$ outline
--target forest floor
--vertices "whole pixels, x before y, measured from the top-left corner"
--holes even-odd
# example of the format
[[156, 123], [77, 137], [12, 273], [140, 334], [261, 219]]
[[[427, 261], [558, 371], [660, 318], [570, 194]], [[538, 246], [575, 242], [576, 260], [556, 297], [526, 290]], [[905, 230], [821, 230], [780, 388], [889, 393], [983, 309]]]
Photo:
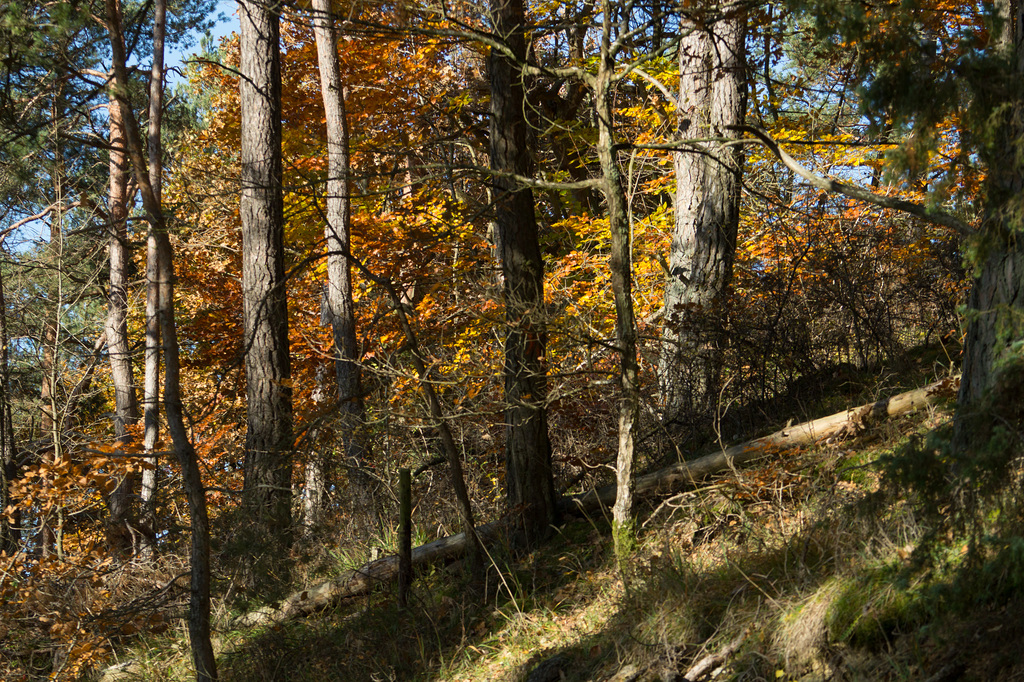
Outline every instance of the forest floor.
[[[230, 630], [222, 626], [216, 637], [221, 678], [228, 681], [285, 680], [498, 680], [540, 682], [603, 680], [618, 682], [666, 680], [923, 680], [929, 682], [1024, 679], [1024, 538], [1004, 532], [994, 541], [995, 525], [961, 531], [934, 520], [911, 492], [886, 483], [885, 476], [910, 449], [920, 451], [930, 434], [949, 433], [950, 408], [934, 408], [894, 420], [854, 439], [781, 455], [666, 499], [639, 502], [638, 548], [621, 567], [614, 558], [608, 520], [601, 517], [568, 520], [549, 544], [512, 562], [503, 547], [493, 547], [484, 590], [471, 592], [462, 587], [460, 565], [436, 567], [417, 577], [409, 607], [399, 609], [392, 588], [350, 601], [319, 616], [258, 629]], [[138, 642], [122, 656], [137, 662], [112, 679], [187, 679], [188, 650], [183, 630]], [[992, 508], [983, 523], [993, 523], [999, 512]]]

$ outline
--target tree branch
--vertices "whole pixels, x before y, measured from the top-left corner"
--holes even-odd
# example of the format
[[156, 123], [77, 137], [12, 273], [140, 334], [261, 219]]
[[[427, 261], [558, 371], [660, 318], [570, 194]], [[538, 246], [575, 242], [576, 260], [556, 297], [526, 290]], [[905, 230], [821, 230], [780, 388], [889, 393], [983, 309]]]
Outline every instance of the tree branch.
[[817, 175], [806, 168], [781, 148], [777, 142], [769, 136], [767, 132], [754, 126], [739, 125], [728, 128], [753, 135], [757, 140], [743, 140], [749, 142], [758, 142], [764, 146], [790, 169], [813, 186], [824, 191], [842, 194], [851, 198], [884, 208], [896, 210], [912, 215], [935, 224], [949, 228], [963, 236], [970, 237], [976, 234], [976, 230], [966, 223], [948, 213], [916, 203], [879, 194], [860, 187]]

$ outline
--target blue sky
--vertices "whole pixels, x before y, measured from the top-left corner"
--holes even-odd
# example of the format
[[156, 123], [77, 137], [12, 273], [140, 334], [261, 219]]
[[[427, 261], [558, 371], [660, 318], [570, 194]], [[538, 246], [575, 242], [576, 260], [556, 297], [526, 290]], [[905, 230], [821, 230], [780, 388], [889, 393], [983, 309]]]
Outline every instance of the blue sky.
[[[215, 46], [219, 43], [220, 38], [238, 31], [240, 27], [237, 12], [237, 2], [233, 0], [218, 0], [213, 14], [221, 18], [211, 32]], [[184, 61], [193, 56], [199, 49], [199, 40], [200, 36], [196, 36], [194, 45], [183, 51], [178, 49], [169, 50], [166, 56], [165, 62], [168, 69], [167, 84], [170, 88], [181, 79], [176, 72], [170, 69], [179, 68], [183, 66]]]
[[[220, 38], [239, 30], [237, 11], [237, 2], [233, 0], [218, 0], [214, 12], [215, 17], [220, 17], [211, 32], [215, 44], [219, 43]], [[185, 50], [169, 49], [165, 58], [165, 65], [167, 69], [167, 84], [169, 91], [181, 79], [179, 72], [185, 61], [194, 55], [199, 49], [199, 40], [201, 36], [196, 35], [192, 46]], [[37, 220], [24, 226], [9, 239], [9, 244], [16, 250], [28, 249], [42, 238], [42, 234], [48, 229], [45, 223]], [[148, 71], [150, 55], [146, 55], [141, 66]]]

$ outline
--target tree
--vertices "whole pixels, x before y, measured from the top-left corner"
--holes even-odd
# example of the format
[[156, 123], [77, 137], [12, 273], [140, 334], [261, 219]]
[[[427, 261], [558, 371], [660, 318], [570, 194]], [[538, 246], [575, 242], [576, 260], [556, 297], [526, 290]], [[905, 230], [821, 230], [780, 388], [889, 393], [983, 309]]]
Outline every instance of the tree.
[[629, 215], [617, 152], [614, 111], [612, 104], [612, 89], [617, 80], [616, 59], [625, 47], [622, 37], [629, 34], [625, 17], [620, 18], [617, 37], [613, 36], [613, 16], [610, 1], [603, 0], [600, 51], [597, 74], [591, 80], [598, 130], [597, 153], [602, 174], [600, 186], [606, 201], [611, 238], [609, 264], [614, 295], [615, 321], [615, 347], [619, 357], [618, 436], [616, 464], [616, 500], [613, 510], [613, 538], [617, 557], [623, 561], [634, 545], [632, 513], [632, 502], [635, 435], [639, 410], [639, 370], [636, 320], [633, 301], [633, 267]]
[[[325, 114], [328, 152], [325, 237], [328, 277], [322, 308], [333, 335], [335, 371], [343, 448], [349, 473], [349, 481], [360, 517], [372, 513], [371, 481], [362, 471], [370, 451], [365, 432], [365, 414], [351, 278], [351, 207], [349, 181], [350, 168], [349, 135], [345, 105], [345, 96], [337, 50], [336, 30], [329, 0], [314, 0], [314, 28]], [[315, 459], [308, 463], [304, 496], [306, 523], [316, 522], [322, 511], [322, 500], [328, 483], [322, 460]]]
[[544, 268], [539, 245], [533, 193], [530, 188], [521, 186], [515, 176], [531, 177], [533, 163], [527, 143], [529, 134], [525, 111], [523, 64], [526, 59], [526, 22], [522, 0], [492, 0], [490, 14], [494, 33], [504, 44], [506, 52], [492, 47], [488, 66], [490, 82], [490, 165], [493, 172], [493, 204], [497, 249], [502, 267], [505, 314], [504, 390], [506, 431], [506, 502], [509, 509], [515, 511], [523, 539], [528, 545], [545, 537], [557, 521], [558, 509], [553, 480], [547, 418], [546, 341], [546, 314], [543, 285]]
[[[169, 432], [182, 473], [190, 511], [191, 531], [191, 593], [188, 625], [197, 682], [210, 682], [217, 679], [216, 661], [210, 637], [210, 569], [209, 524], [205, 489], [202, 482], [196, 452], [185, 427], [180, 387], [179, 353], [174, 310], [174, 272], [171, 248], [159, 192], [160, 182], [152, 183], [138, 124], [130, 108], [125, 88], [128, 81], [124, 37], [118, 0], [106, 0], [106, 21], [111, 44], [115, 86], [112, 91], [122, 109], [127, 149], [156, 246], [157, 262], [153, 270], [157, 273], [158, 311], [165, 366], [164, 379], [164, 400]], [[164, 0], [157, 0], [154, 27], [154, 67], [158, 72], [155, 102], [157, 125], [160, 117], [162, 71], [166, 8]], [[150, 142], [157, 147], [150, 151], [159, 159], [159, 125]]]
[[[11, 389], [9, 375], [9, 342], [7, 320], [7, 310], [2, 273], [0, 271], [0, 510], [6, 510], [12, 501], [10, 495], [10, 484], [16, 475], [15, 449], [11, 403]], [[0, 551], [12, 556], [17, 549], [20, 539], [20, 514], [16, 513], [11, 523], [8, 519], [8, 515], [5, 513], [0, 516]]]
[[[115, 403], [114, 428], [116, 440], [126, 444], [130, 440], [129, 429], [138, 419], [138, 405], [127, 325], [130, 246], [127, 226], [129, 165], [125, 147], [123, 113], [116, 96], [111, 94], [108, 102], [110, 175], [108, 200], [109, 266], [108, 314], [105, 328]], [[122, 527], [128, 523], [136, 490], [135, 475], [126, 475], [110, 497], [110, 537], [115, 539], [115, 550], [122, 552], [131, 548], [127, 544], [132, 534]], [[112, 92], [123, 86], [114, 77], [111, 83]]]
[[240, 79], [242, 188], [241, 192], [243, 309], [247, 407], [248, 418], [245, 451], [244, 503], [258, 541], [252, 547], [251, 558], [278, 562], [290, 542], [291, 516], [292, 391], [284, 269], [281, 134], [281, 84], [279, 42], [279, 18], [277, 6], [247, 0], [239, 3], [241, 28]]
[[1021, 307], [1024, 303], [1024, 246], [1020, 245], [1019, 235], [1024, 227], [1024, 205], [1021, 200], [1024, 187], [1024, 165], [1019, 152], [1024, 135], [1024, 93], [1021, 86], [1024, 73], [1024, 6], [1017, 0], [1000, 0], [995, 5], [995, 25], [990, 47], [990, 65], [995, 71], [976, 83], [976, 105], [987, 118], [977, 118], [990, 128], [980, 132], [980, 151], [987, 167], [985, 186], [985, 210], [978, 239], [975, 264], [978, 269], [968, 302], [967, 323], [957, 425], [956, 442], [961, 449], [984, 444], [973, 442], [990, 428], [989, 419], [974, 413], [984, 397], [1001, 381], [1015, 381], [1013, 370], [1021, 363], [1020, 348], [1024, 327]]
[[[4, 55], [0, 95], [0, 214], [5, 222], [3, 240], [24, 230], [37, 231], [45, 246], [15, 247], [10, 260], [37, 266], [34, 276], [19, 283], [15, 274], [14, 309], [26, 303], [25, 294], [35, 299], [19, 318], [38, 329], [19, 328], [16, 354], [37, 353], [38, 399], [34, 401], [31, 425], [19, 427], [18, 438], [28, 444], [30, 454], [16, 451], [13, 441], [5, 438], [5, 481], [14, 482], [32, 465], [73, 466], [80, 456], [75, 451], [83, 427], [89, 421], [93, 373], [103, 348], [92, 343], [83, 325], [95, 323], [96, 289], [89, 284], [95, 272], [96, 241], [91, 222], [104, 211], [96, 206], [101, 183], [100, 145], [80, 141], [83, 131], [92, 127], [91, 112], [104, 92], [89, 76], [100, 59], [102, 41], [93, 18], [82, 7], [55, 7], [32, 2], [11, 2], [0, 11], [0, 41]], [[62, 528], [72, 526], [61, 501], [56, 497], [26, 514], [22, 523], [39, 525], [35, 547], [41, 554], [63, 554]], [[123, 517], [125, 496], [103, 493], [111, 517]], [[59, 480], [48, 480], [40, 489], [59, 489]], [[14, 437], [12, 418], [3, 426]], [[13, 504], [9, 489], [5, 485], [4, 497]], [[5, 390], [5, 403], [10, 406], [11, 393]], [[77, 367], [85, 371], [72, 379]], [[34, 430], [45, 431], [39, 441]]]
[[[158, 458], [153, 454], [159, 435], [159, 426], [161, 318], [161, 285], [167, 277], [167, 265], [171, 260], [166, 253], [165, 236], [161, 236], [152, 228], [147, 232], [146, 247], [146, 284], [143, 405], [143, 445], [149, 466], [143, 472], [140, 495], [146, 520], [152, 529], [156, 530], [155, 503]], [[162, 188], [163, 174], [162, 145], [164, 96], [164, 48], [166, 20], [166, 2], [159, 0], [154, 7], [153, 36], [153, 61], [151, 66], [149, 89], [148, 165], [149, 179], [155, 201], [162, 205]]]
[[743, 124], [746, 107], [747, 81], [745, 54], [746, 28], [746, 6], [741, 3], [721, 8], [710, 8], [680, 21], [679, 64], [679, 94], [676, 111], [678, 135], [692, 146], [674, 153], [676, 187], [675, 202], [675, 223], [670, 250], [664, 308], [665, 328], [659, 368], [663, 420], [669, 424], [689, 412], [693, 417], [705, 417], [717, 395], [721, 359], [715, 348], [722, 340], [717, 330], [723, 324], [726, 292], [731, 279], [740, 214], [740, 195], [743, 155], [736, 126]]
[[[1020, 78], [1024, 64], [1024, 11], [1018, 0], [1001, 0], [982, 13], [966, 7], [953, 23], [926, 2], [888, 7], [866, 21], [860, 12], [838, 12], [828, 26], [817, 26], [826, 43], [837, 40], [858, 40], [867, 58], [860, 65], [862, 80], [869, 82], [862, 105], [874, 120], [883, 119], [885, 128], [902, 132], [902, 146], [893, 157], [895, 170], [911, 183], [926, 178], [933, 192], [926, 204], [895, 200], [852, 185], [815, 176], [758, 131], [751, 131], [797, 174], [816, 188], [915, 215], [972, 240], [968, 254], [976, 272], [967, 307], [967, 323], [954, 443], [959, 451], [980, 445], [975, 438], [985, 433], [992, 420], [978, 414], [989, 391], [998, 387], [1002, 372], [1018, 364], [1020, 340], [1024, 335], [1019, 308], [1024, 281], [1021, 276], [1022, 253], [1016, 242], [1022, 219], [1021, 196], [1024, 180], [1019, 144], [1024, 135], [1024, 98]], [[978, 228], [941, 208], [951, 186], [961, 180], [956, 174], [981, 166], [986, 177], [981, 188], [982, 217]], [[949, 121], [957, 122], [962, 149], [954, 165], [929, 163], [929, 155]]]

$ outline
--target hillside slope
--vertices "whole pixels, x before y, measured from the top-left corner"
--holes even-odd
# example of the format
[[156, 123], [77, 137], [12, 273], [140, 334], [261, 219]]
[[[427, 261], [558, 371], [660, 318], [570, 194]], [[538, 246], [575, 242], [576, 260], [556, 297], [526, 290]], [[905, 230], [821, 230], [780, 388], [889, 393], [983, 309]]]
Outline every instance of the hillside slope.
[[[949, 432], [949, 408], [931, 408], [813, 448], [792, 451], [747, 470], [736, 469], [696, 489], [648, 503], [640, 511], [640, 545], [627, 566], [616, 567], [607, 520], [600, 516], [569, 521], [549, 545], [514, 561], [502, 546], [494, 547], [482, 596], [460, 587], [458, 566], [432, 569], [417, 581], [410, 607], [400, 611], [389, 589], [351, 600], [317, 616], [266, 626], [218, 633], [223, 680], [526, 680], [536, 682], [583, 680], [960, 680], [1024, 679], [1020, 586], [1024, 583], [1024, 542], [1004, 530], [979, 545], [976, 529], [945, 528], [899, 479], [915, 456]], [[125, 679], [186, 678], [184, 645], [162, 637], [124, 654], [135, 662], [118, 672]]]

